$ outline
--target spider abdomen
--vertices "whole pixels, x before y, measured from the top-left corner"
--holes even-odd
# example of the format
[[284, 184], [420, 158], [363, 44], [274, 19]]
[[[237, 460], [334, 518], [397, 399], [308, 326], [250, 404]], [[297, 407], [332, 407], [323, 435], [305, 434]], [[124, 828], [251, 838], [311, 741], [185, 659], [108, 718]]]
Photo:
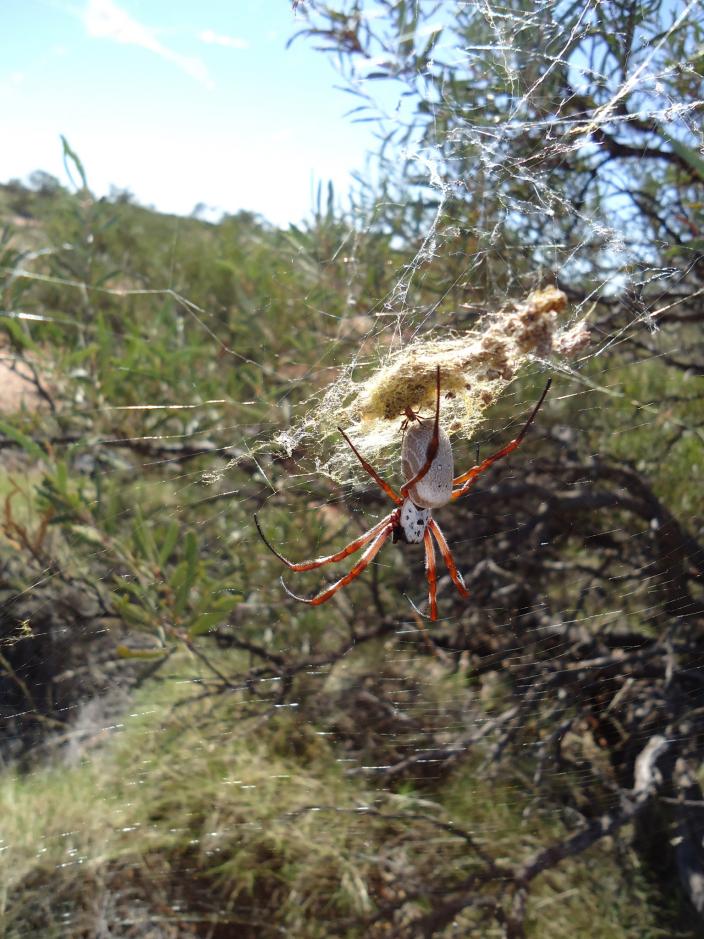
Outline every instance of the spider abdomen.
[[418, 544], [423, 542], [425, 531], [431, 516], [430, 509], [426, 508], [421, 508], [414, 504], [412, 499], [408, 498], [404, 502], [401, 508], [399, 521], [402, 539], [411, 544]]
[[[439, 426], [439, 444], [437, 453], [426, 475], [409, 489], [409, 494], [416, 506], [430, 509], [442, 506], [449, 502], [452, 494], [452, 484], [454, 469], [452, 449], [450, 439], [445, 431]], [[402, 466], [405, 480], [409, 482], [422, 468], [426, 462], [429, 444], [433, 435], [434, 426], [431, 421], [421, 421], [411, 424], [404, 437], [402, 447]]]

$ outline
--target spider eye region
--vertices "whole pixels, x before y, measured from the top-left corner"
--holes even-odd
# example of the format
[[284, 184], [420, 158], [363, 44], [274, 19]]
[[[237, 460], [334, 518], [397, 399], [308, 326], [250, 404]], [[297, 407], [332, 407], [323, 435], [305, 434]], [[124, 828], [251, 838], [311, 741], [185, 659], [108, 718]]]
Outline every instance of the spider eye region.
[[423, 542], [424, 535], [430, 519], [431, 513], [430, 509], [425, 508], [421, 508], [415, 505], [411, 499], [406, 499], [402, 505], [399, 522], [400, 528], [400, 533], [403, 540], [411, 544], [418, 544]]

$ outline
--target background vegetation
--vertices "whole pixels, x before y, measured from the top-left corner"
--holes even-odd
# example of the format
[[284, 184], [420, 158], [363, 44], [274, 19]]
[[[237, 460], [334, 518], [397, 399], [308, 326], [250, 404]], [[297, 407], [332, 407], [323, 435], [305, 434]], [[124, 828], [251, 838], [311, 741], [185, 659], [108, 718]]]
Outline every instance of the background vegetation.
[[[1, 915], [7, 936], [322, 936], [691, 937], [701, 935], [704, 873], [704, 671], [702, 236], [702, 25], [692, 4], [622, 1], [593, 6], [510, 2], [497, 9], [447, 3], [440, 33], [432, 6], [404, 3], [316, 2], [302, 3], [304, 40], [335, 52], [365, 117], [378, 117], [357, 81], [361, 74], [402, 88], [405, 104], [388, 131], [378, 187], [361, 185], [349, 212], [322, 192], [307, 226], [283, 232], [246, 213], [211, 223], [161, 215], [133, 204], [127, 193], [96, 201], [78, 155], [64, 142], [71, 189], [44, 174], [1, 188], [0, 330], [5, 389], [26, 388], [0, 416], [0, 589]], [[259, 509], [271, 539], [293, 558], [309, 557], [343, 544], [387, 509], [366, 478], [349, 491], [317, 475], [313, 449], [282, 455], [272, 444], [354, 355], [372, 369], [387, 341], [382, 313], [402, 310], [404, 331], [458, 328], [545, 283], [556, 283], [590, 322], [592, 345], [575, 368], [553, 361], [554, 389], [527, 444], [441, 519], [472, 596], [467, 604], [441, 582], [441, 622], [428, 629], [409, 603], [425, 594], [421, 552], [391, 548], [336, 600], [315, 610], [286, 597], [278, 581], [280, 566], [257, 539], [250, 518]], [[489, 414], [482, 439], [456, 448], [460, 467], [507, 440], [538, 394], [545, 377], [538, 363]], [[397, 158], [399, 142], [431, 154], [440, 182]]]

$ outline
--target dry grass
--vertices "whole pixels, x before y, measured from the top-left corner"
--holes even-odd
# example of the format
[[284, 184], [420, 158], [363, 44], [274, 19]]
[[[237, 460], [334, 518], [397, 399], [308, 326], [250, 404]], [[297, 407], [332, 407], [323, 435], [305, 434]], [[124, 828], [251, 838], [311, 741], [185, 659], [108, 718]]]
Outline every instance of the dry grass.
[[[268, 936], [385, 936], [384, 927], [364, 927], [365, 918], [382, 905], [397, 902], [428, 882], [456, 884], [478, 867], [463, 841], [433, 823], [448, 820], [469, 830], [492, 856], [515, 861], [562, 831], [553, 807], [531, 807], [521, 780], [488, 780], [466, 767], [434, 792], [376, 790], [367, 777], [345, 775], [333, 745], [294, 710], [262, 723], [241, 721], [235, 700], [224, 698], [185, 707], [173, 707], [191, 689], [184, 683], [148, 688], [103, 749], [72, 769], [58, 764], [25, 776], [7, 772], [0, 781], [2, 914], [7, 936]], [[530, 908], [531, 934], [536, 939], [597, 936], [607, 939], [641, 939], [658, 935], [644, 882], [631, 855], [619, 857], [605, 845], [585, 859], [570, 862], [537, 883]], [[467, 912], [456, 923], [470, 938], [491, 935]], [[423, 898], [402, 903], [397, 925], [426, 908]]]

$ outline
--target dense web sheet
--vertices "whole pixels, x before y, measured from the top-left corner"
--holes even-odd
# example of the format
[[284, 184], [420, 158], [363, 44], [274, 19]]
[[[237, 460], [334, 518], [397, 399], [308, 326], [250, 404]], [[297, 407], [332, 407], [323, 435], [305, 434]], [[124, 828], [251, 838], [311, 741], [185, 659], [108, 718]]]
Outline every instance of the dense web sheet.
[[[671, 77], [696, 74], [694, 62], [673, 61], [669, 39], [692, 30], [697, 4], [655, 5], [647, 25], [628, 20], [630, 49], [621, 56], [606, 40], [608, 14], [600, 4], [585, 4], [577, 11], [564, 4], [505, 5], [497, 9], [476, 4], [398, 4], [340, 5], [341, 19], [327, 21], [325, 4], [308, 4], [310, 32], [324, 47], [338, 36], [347, 87], [361, 102], [351, 113], [363, 120], [379, 120], [392, 156], [382, 161], [386, 191], [391, 199], [400, 164], [404, 183], [427, 206], [422, 212], [406, 187], [404, 206], [374, 200], [363, 187], [358, 207], [416, 232], [419, 246], [390, 290], [369, 311], [370, 328], [357, 353], [341, 363], [342, 375], [316, 402], [309, 416], [278, 438], [289, 453], [304, 441], [323, 452], [330, 449], [320, 442], [342, 422], [373, 455], [394, 442], [397, 415], [432, 398], [434, 366], [446, 359], [449, 384], [458, 397], [444, 403], [449, 430], [471, 438], [483, 413], [529, 360], [559, 370], [589, 346], [586, 322], [594, 300], [630, 295], [630, 315], [616, 335], [592, 337], [591, 355], [598, 355], [645, 323], [654, 330], [686, 270], [658, 264], [643, 221], [643, 202], [629, 191], [652, 155], [666, 153], [665, 162], [678, 162], [696, 178], [701, 169], [695, 149], [678, 145], [678, 135], [696, 141], [701, 100], [680, 100]], [[574, 301], [565, 311], [566, 298], [544, 302], [548, 314], [531, 335], [513, 338], [515, 311], [544, 277], [557, 279]], [[322, 459], [320, 468], [339, 480], [351, 456], [340, 443], [335, 455]], [[418, 303], [422, 286], [441, 265], [445, 279], [433, 304]], [[647, 197], [666, 204], [675, 195], [666, 182], [653, 174]], [[474, 94], [457, 93], [464, 82], [474, 85]], [[391, 86], [376, 94], [380, 78]], [[449, 257], [458, 258], [451, 273], [447, 270]], [[572, 165], [569, 174], [553, 170]], [[470, 33], [477, 45], [466, 45]]]
[[[278, 441], [289, 455], [309, 437], [315, 443], [343, 423], [369, 458], [378, 458], [382, 449], [394, 446], [398, 449], [400, 427], [409, 412], [415, 414], [425, 408], [431, 411], [434, 405], [437, 368], [441, 376], [443, 427], [451, 437], [460, 433], [470, 440], [485, 411], [519, 373], [523, 365], [531, 361], [568, 370], [561, 360], [581, 352], [590, 342], [589, 332], [583, 320], [567, 328], [559, 329], [560, 315], [566, 307], [566, 296], [554, 287], [535, 292], [514, 307], [487, 317], [476, 329], [456, 332], [449, 337], [447, 328], [436, 338], [412, 339], [395, 353], [387, 354], [382, 365], [364, 381], [353, 381], [354, 365], [344, 368], [342, 377], [326, 390], [319, 405], [297, 427], [280, 435]], [[348, 447], [341, 446], [319, 469], [337, 479], [344, 479], [345, 468], [356, 463]]]
[[[77, 154], [65, 152], [81, 183], [71, 205], [70, 237], [15, 211], [15, 235], [2, 246], [4, 362], [36, 391], [24, 414], [0, 419], [5, 466], [2, 669], [5, 759], [69, 767], [86, 816], [49, 790], [64, 821], [27, 824], [38, 810], [24, 784], [7, 784], [15, 826], [6, 835], [18, 936], [63, 921], [66, 935], [98, 935], [96, 921], [140, 935], [162, 914], [163, 935], [263, 935], [538, 936], [596, 935], [616, 910], [622, 936], [697, 936], [693, 910], [704, 908], [701, 847], [703, 529], [702, 314], [702, 27], [700, 3], [320, 3], [297, 4], [298, 41], [334, 52], [357, 119], [379, 120], [382, 152], [347, 203], [331, 192], [305, 225], [280, 234], [258, 219], [239, 215], [211, 228], [195, 220], [170, 220], [168, 244], [134, 205], [93, 201]], [[523, 424], [550, 375], [552, 389], [522, 448], [487, 473], [470, 497], [437, 513], [471, 597], [458, 597], [438, 557], [440, 622], [430, 627], [422, 552], [389, 543], [360, 578], [315, 612], [291, 599], [278, 582], [282, 567], [256, 536], [254, 512], [274, 545], [295, 562], [339, 551], [390, 510], [337, 430], [339, 426], [394, 487], [401, 483], [401, 427], [408, 413], [432, 414], [438, 366], [441, 374], [441, 415], [460, 473], [506, 444]], [[286, 576], [297, 593], [312, 594], [350, 569], [358, 554], [337, 567]], [[53, 871], [62, 886], [36, 921], [22, 913], [22, 898]], [[669, 915], [658, 889], [680, 891], [688, 912]], [[99, 912], [78, 885], [87, 869], [95, 880]], [[670, 854], [663, 874], [653, 859], [664, 844]]]

